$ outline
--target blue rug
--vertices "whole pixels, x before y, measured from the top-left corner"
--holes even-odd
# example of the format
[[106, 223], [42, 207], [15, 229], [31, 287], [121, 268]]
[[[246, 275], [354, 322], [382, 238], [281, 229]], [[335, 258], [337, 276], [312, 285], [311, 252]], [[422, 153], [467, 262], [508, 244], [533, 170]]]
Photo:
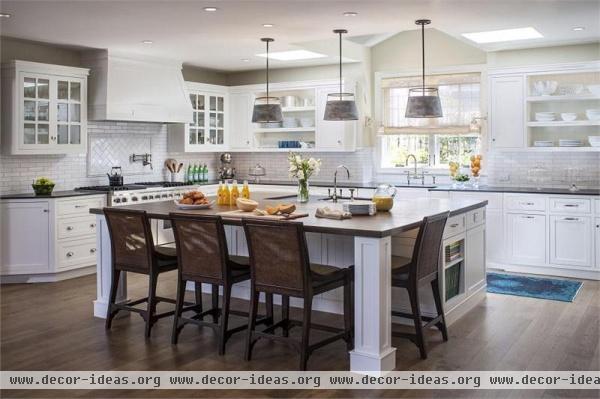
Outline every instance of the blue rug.
[[533, 277], [493, 273], [487, 273], [487, 292], [500, 294], [520, 296], [568, 302], [572, 302], [583, 284], [579, 281]]

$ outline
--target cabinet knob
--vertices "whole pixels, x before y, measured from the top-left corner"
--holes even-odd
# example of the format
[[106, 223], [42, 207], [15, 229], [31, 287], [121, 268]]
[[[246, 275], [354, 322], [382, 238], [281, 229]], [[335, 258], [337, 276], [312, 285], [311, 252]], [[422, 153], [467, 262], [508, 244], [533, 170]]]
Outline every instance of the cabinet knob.
[[74, 253], [70, 251], [70, 253], [69, 251], [66, 255], [67, 257], [71, 257], [75, 254]]
[[91, 248], [90, 251], [90, 253], [95, 253], [96, 252], [96, 248]]
[[96, 226], [95, 222], [94, 224], [93, 222], [91, 225], [90, 223], [90, 228], [95, 228]]
[[341, 145], [343, 143], [341, 142], [343, 141], [339, 140], [336, 142]]
[[495, 142], [497, 140], [494, 138], [492, 138], [492, 141]]
[[44, 209], [43, 211], [44, 213], [48, 213], [50, 211], [48, 209]]
[[67, 225], [66, 230], [69, 231], [73, 230], [73, 226], [68, 226]]

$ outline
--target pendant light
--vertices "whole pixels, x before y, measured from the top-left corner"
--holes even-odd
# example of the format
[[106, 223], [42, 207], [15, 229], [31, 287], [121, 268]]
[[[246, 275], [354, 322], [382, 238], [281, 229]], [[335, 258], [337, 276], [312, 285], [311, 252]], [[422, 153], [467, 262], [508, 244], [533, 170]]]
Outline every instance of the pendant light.
[[339, 54], [340, 58], [339, 63], [339, 72], [340, 76], [339, 89], [340, 87], [339, 93], [331, 93], [327, 95], [327, 101], [324, 116], [324, 120], [333, 121], [358, 120], [358, 113], [353, 93], [343, 93], [342, 76], [342, 35], [348, 32], [344, 29], [337, 29], [332, 32], [339, 35]]
[[405, 116], [407, 118], [435, 118], [443, 116], [442, 111], [441, 104], [439, 96], [438, 89], [434, 87], [425, 87], [425, 53], [424, 26], [431, 23], [431, 21], [426, 19], [415, 20], [416, 24], [421, 26], [422, 48], [422, 87], [409, 89], [409, 94]]
[[271, 38], [261, 38], [261, 41], [266, 43], [266, 96], [258, 97], [255, 100], [252, 117], [252, 123], [261, 123], [280, 122], [283, 120], [281, 107], [279, 97], [269, 97], [269, 43], [275, 40]]

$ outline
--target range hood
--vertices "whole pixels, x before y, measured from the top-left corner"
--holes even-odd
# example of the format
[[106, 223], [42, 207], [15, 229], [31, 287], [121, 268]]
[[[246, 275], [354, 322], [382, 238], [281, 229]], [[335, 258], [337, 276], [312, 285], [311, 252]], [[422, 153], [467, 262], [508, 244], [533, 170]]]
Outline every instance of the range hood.
[[182, 72], [182, 63], [170, 60], [124, 55], [110, 52], [106, 50], [85, 51], [81, 60], [84, 66], [90, 68], [88, 84], [88, 119], [99, 121], [125, 121], [171, 123], [187, 123], [192, 122], [193, 112], [189, 97], [186, 92]]

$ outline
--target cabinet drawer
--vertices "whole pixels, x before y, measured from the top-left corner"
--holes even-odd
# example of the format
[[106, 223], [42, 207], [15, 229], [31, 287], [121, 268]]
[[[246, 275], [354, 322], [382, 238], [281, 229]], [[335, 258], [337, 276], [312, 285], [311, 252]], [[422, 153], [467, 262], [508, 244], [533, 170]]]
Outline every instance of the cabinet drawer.
[[546, 211], [546, 198], [541, 196], [527, 196], [511, 195], [506, 197], [506, 206], [508, 210], [525, 211], [539, 211], [541, 212]]
[[450, 192], [450, 199], [463, 199], [479, 201], [488, 201], [487, 208], [490, 209], [502, 209], [503, 199], [503, 194], [499, 193], [484, 193], [462, 192]]
[[96, 264], [96, 242], [95, 237], [91, 239], [77, 240], [57, 242], [57, 269], [63, 269], [78, 266], [86, 266]]
[[449, 218], [446, 224], [444, 231], [443, 237], [444, 239], [455, 235], [461, 233], [465, 231], [466, 222], [465, 219], [466, 219], [465, 214], [460, 214], [462, 215], [457, 215]]
[[88, 198], [77, 199], [73, 200], [73, 199], [57, 201], [57, 217], [66, 216], [84, 216], [89, 215], [89, 210], [92, 208], [100, 208], [104, 206], [104, 197], [95, 197], [91, 198], [87, 197]]
[[92, 215], [89, 216], [66, 218], [60, 218], [57, 223], [57, 231], [58, 239], [73, 238], [77, 238], [96, 234], [96, 217]]
[[551, 212], [568, 213], [586, 213], [586, 214], [591, 212], [591, 200], [584, 198], [550, 198], [550, 208]]
[[466, 228], [469, 229], [482, 224], [485, 222], [486, 213], [484, 207], [482, 207], [469, 212], [466, 214]]

